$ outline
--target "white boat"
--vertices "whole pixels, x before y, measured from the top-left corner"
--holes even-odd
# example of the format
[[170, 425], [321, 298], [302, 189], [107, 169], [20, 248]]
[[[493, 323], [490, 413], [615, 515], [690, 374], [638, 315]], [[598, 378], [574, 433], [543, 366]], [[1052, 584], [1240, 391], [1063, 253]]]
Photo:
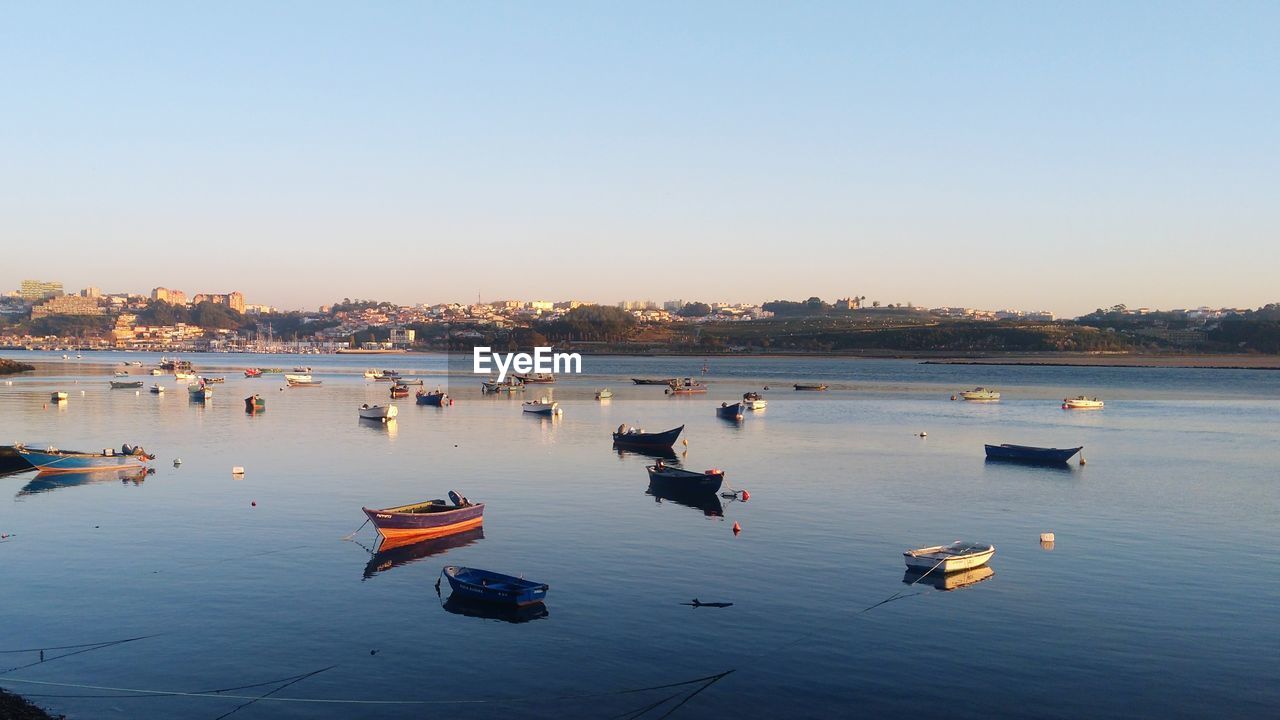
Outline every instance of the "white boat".
[[179, 371], [175, 371], [174, 376], [176, 380], [188, 380], [193, 379], [196, 377], [194, 373], [191, 373]]
[[761, 397], [759, 393], [753, 392], [748, 392], [743, 395], [742, 405], [747, 409], [754, 410], [764, 410], [767, 406], [767, 401]]
[[376, 379], [381, 376], [381, 372], [371, 369], [369, 369], [363, 372], [363, 377], [367, 379]]
[[998, 401], [1000, 398], [1000, 393], [995, 390], [982, 387], [978, 387], [972, 390], [959, 393], [964, 400], [983, 401]]
[[153, 376], [159, 376], [164, 374], [162, 370], [158, 368], [154, 368], [149, 372]]
[[359, 416], [363, 419], [388, 421], [396, 417], [398, 413], [398, 408], [394, 405], [389, 405], [385, 406], [362, 404], [359, 409]]
[[523, 403], [523, 412], [547, 416], [561, 415], [562, 411], [557, 403], [545, 397], [538, 400]]
[[986, 564], [995, 552], [995, 547], [989, 544], [957, 541], [949, 545], [935, 546], [905, 551], [903, 555], [907, 567], [927, 571], [932, 569], [938, 572], [946, 573], [970, 569]]
[[293, 368], [293, 372], [298, 373], [311, 373], [311, 366], [296, 366]]
[[599, 400], [603, 400], [612, 398], [613, 394], [611, 390], [607, 388], [604, 388], [596, 392], [595, 399]]
[[56, 391], [51, 394], [51, 400], [55, 402], [60, 402], [68, 400], [68, 394], [63, 391]]
[[163, 394], [166, 390], [164, 386], [157, 384], [151, 385], [150, 392], [154, 394]]
[[1091, 399], [1083, 395], [1072, 398], [1067, 398], [1063, 400], [1062, 409], [1102, 409], [1104, 406], [1104, 402], [1096, 397]]
[[290, 383], [299, 384], [306, 384], [312, 382], [312, 376], [309, 374], [296, 374], [290, 373], [284, 375], [286, 381]]
[[121, 370], [123, 371], [118, 371], [114, 372], [114, 376], [119, 377], [124, 377], [129, 375], [129, 372], [125, 371]]

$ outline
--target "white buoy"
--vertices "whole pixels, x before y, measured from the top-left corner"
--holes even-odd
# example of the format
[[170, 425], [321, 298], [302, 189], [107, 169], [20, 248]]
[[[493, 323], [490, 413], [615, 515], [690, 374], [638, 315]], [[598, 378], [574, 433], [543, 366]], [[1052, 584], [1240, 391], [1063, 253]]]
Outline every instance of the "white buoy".
[[1042, 532], [1040, 535], [1040, 541], [1043, 543], [1051, 543], [1055, 542], [1055, 534], [1052, 532]]
[[232, 469], [232, 476], [243, 476], [245, 472], [244, 468], [241, 466], [234, 466]]
[[922, 431], [919, 433], [919, 437], [923, 438], [927, 437], [927, 433], [926, 431]]
[[175, 458], [173, 462], [174, 467], [179, 467], [182, 463], [182, 462], [181, 458]]

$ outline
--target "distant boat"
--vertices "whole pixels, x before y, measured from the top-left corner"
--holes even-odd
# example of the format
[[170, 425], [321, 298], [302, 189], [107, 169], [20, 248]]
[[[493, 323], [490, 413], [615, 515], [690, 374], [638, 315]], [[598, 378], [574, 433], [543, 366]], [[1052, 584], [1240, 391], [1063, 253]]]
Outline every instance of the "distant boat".
[[524, 389], [524, 383], [514, 376], [511, 376], [500, 382], [495, 379], [482, 381], [482, 390], [489, 393], [504, 392], [515, 392]]
[[677, 378], [652, 379], [640, 378], [632, 378], [633, 383], [637, 385], [659, 385], [668, 386], [677, 382]]
[[394, 384], [401, 386], [420, 386], [424, 385], [424, 381], [420, 378], [408, 379], [401, 378], [396, 380]]
[[387, 406], [362, 404], [359, 409], [359, 416], [364, 419], [387, 421], [396, 417], [398, 413], [398, 408], [394, 405], [388, 405]]
[[293, 372], [298, 373], [310, 373], [312, 369], [310, 366], [296, 366], [293, 368]]
[[175, 371], [174, 376], [176, 380], [188, 380], [196, 378], [193, 373], [181, 371]]
[[802, 383], [798, 384], [794, 384], [794, 389], [797, 391], [825, 391], [829, 388], [826, 384], [808, 383]]
[[264, 412], [266, 408], [265, 401], [259, 394], [244, 398], [246, 414], [254, 414]]
[[707, 392], [707, 385], [698, 380], [686, 377], [683, 381], [673, 380], [664, 392], [668, 394], [699, 394]]
[[193, 401], [207, 401], [213, 397], [213, 389], [200, 384], [199, 386], [192, 386], [188, 388], [189, 395], [189, 399]]
[[312, 375], [305, 373], [288, 373], [284, 375], [286, 381], [290, 383], [295, 383], [304, 384], [312, 382]]
[[372, 369], [368, 369], [363, 372], [363, 377], [367, 379], [374, 379], [378, 378], [381, 374], [377, 371]]
[[452, 403], [449, 397], [445, 392], [438, 388], [430, 392], [417, 391], [416, 396], [416, 402], [420, 405], [436, 406], [441, 407]]
[[556, 379], [553, 374], [535, 373], [530, 374], [514, 375], [515, 378], [526, 384], [544, 384], [555, 383]]
[[250, 378], [261, 377], [262, 371], [256, 368], [248, 368], [243, 371], [245, 378]]
[[399, 540], [413, 538], [422, 540], [453, 534], [481, 526], [483, 522], [484, 503], [472, 503], [455, 491], [449, 491], [451, 505], [442, 500], [435, 500], [381, 509], [361, 508], [382, 537], [387, 540]]
[[717, 417], [733, 420], [742, 420], [744, 417], [744, 404], [741, 402], [736, 402], [732, 404], [724, 403], [715, 409]]
[[200, 381], [207, 384], [220, 384], [225, 382], [225, 377], [211, 377], [201, 376]]
[[647, 466], [651, 487], [658, 487], [662, 492], [707, 493], [713, 493], [718, 492], [724, 479], [724, 472], [718, 469], [711, 469], [700, 473], [667, 466], [660, 461], [656, 465]]
[[999, 392], [995, 390], [982, 387], [978, 387], [972, 390], [959, 393], [960, 397], [965, 400], [976, 401], [998, 401], [1001, 396]]
[[155, 383], [150, 387], [150, 392], [154, 394], [163, 394], [167, 388], [157, 383]]
[[258, 375], [269, 374], [279, 374], [283, 372], [282, 368], [258, 368]]
[[447, 566], [442, 570], [454, 594], [473, 600], [505, 605], [525, 606], [543, 603], [549, 588], [546, 584], [535, 582], [512, 576], [480, 569], [452, 566]]
[[154, 368], [149, 372], [153, 376], [159, 376], [164, 374], [164, 371], [158, 368]]
[[993, 460], [1001, 460], [1030, 463], [1063, 464], [1067, 463], [1073, 455], [1081, 451], [1082, 447], [1060, 449], [1007, 444], [995, 445], [986, 444], [985, 449], [987, 458]]
[[995, 552], [995, 546], [988, 544], [956, 541], [952, 544], [928, 547], [905, 551], [903, 555], [908, 568], [945, 573], [967, 570], [985, 565]]
[[123, 446], [120, 452], [110, 449], [105, 449], [99, 453], [89, 453], [59, 450], [51, 447], [44, 450], [35, 450], [22, 445], [14, 445], [14, 451], [27, 463], [45, 473], [66, 472], [74, 472], [90, 470], [114, 470], [145, 466], [154, 456], [146, 454], [142, 449]]
[[390, 382], [397, 381], [400, 376], [399, 371], [387, 369], [389, 370], [375, 371], [373, 378], [376, 381]]
[[609, 399], [613, 397], [612, 391], [608, 388], [602, 388], [596, 392], [595, 397], [596, 400], [604, 400]]
[[543, 397], [538, 400], [525, 402], [523, 405], [523, 412], [544, 416], [554, 416], [561, 415], [562, 411], [557, 402], [550, 400], [549, 398]]
[[397, 384], [390, 389], [390, 398], [403, 398], [409, 396], [409, 391], [408, 386]]
[[291, 380], [287, 379], [286, 382], [289, 387], [317, 387], [322, 385], [322, 381], [309, 379], [305, 380]]
[[748, 392], [743, 395], [742, 403], [747, 409], [754, 410], [764, 410], [767, 406], [767, 402], [758, 392]]
[[51, 393], [51, 401], [56, 402], [62, 402], [68, 400], [68, 393], [63, 391], [56, 391]]
[[129, 376], [130, 372], [123, 370], [114, 372], [114, 377], [125, 377]]
[[1062, 409], [1102, 409], [1104, 406], [1104, 402], [1096, 397], [1091, 399], [1083, 395], [1072, 398], [1067, 398], [1063, 400]]
[[113, 389], [134, 389], [143, 387], [144, 382], [140, 380], [138, 381], [110, 381], [110, 387]]
[[613, 434], [613, 440], [615, 444], [630, 447], [658, 449], [671, 448], [685, 427], [684, 425], [663, 432], [647, 433], [638, 428], [632, 428], [623, 423]]

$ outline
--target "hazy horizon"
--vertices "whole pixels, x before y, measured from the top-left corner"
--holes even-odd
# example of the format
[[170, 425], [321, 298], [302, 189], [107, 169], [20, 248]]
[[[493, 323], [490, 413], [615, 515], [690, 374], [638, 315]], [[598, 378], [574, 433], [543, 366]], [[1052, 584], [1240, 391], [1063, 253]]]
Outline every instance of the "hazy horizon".
[[1277, 116], [1280, 51], [1271, 37], [1280, 17], [1277, 4], [1076, 4], [1062, 7], [827, 4], [664, 3], [614, 8], [587, 3], [346, 5], [329, 3], [116, 6], [73, 3], [0, 8], [6, 113], [0, 116], [0, 209], [6, 253], [0, 289], [14, 290], [23, 278], [61, 281], [70, 293], [91, 284], [111, 293], [171, 286], [187, 293], [242, 291], [249, 302], [309, 310], [348, 296], [414, 304], [482, 299], [759, 301], [859, 295], [886, 303], [1048, 310], [1068, 318], [1120, 302], [1133, 307], [1259, 306], [1278, 300]]

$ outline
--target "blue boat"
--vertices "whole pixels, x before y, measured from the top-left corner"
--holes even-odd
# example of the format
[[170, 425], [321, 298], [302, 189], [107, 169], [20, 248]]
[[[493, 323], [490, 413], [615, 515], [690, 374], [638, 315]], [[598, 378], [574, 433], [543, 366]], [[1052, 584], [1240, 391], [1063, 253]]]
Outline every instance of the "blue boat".
[[650, 482], [650, 491], [653, 492], [655, 488], [660, 492], [713, 494], [719, 491], [725, 476], [724, 471], [717, 469], [710, 469], [700, 473], [667, 466], [660, 459], [655, 465], [647, 466]]
[[115, 470], [144, 467], [148, 461], [154, 459], [154, 455], [148, 455], [140, 448], [132, 448], [127, 445], [123, 446], [120, 452], [109, 449], [104, 450], [100, 453], [87, 453], [49, 448], [45, 450], [35, 450], [19, 445], [14, 447], [15, 453], [32, 466], [44, 473], [73, 472], [92, 470]]
[[647, 433], [642, 430], [622, 424], [613, 434], [614, 445], [635, 448], [670, 449], [684, 429], [684, 425], [663, 432]]
[[450, 397], [443, 391], [438, 389], [431, 392], [418, 391], [416, 395], [416, 404], [441, 407], [452, 403]]
[[1066, 448], [1048, 448], [1007, 444], [995, 445], [986, 444], [985, 449], [987, 459], [1040, 464], [1066, 464], [1072, 456], [1081, 451], [1084, 447]]
[[549, 589], [547, 585], [512, 576], [485, 570], [454, 566], [446, 566], [443, 571], [455, 595], [467, 599], [505, 605], [525, 606], [543, 602]]

